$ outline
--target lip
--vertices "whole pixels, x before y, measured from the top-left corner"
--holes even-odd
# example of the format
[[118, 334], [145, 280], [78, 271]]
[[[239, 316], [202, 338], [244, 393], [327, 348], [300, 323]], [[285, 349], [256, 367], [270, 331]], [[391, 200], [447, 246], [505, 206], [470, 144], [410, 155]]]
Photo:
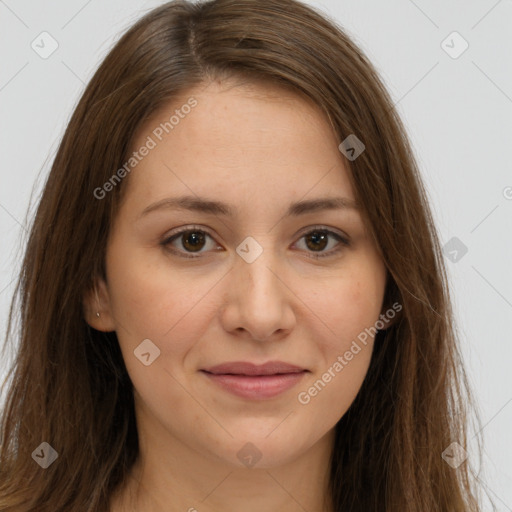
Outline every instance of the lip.
[[278, 361], [271, 361], [261, 365], [257, 365], [247, 362], [234, 362], [221, 364], [200, 371], [219, 386], [235, 395], [248, 399], [260, 400], [275, 397], [295, 386], [309, 370], [291, 364]]
[[305, 369], [298, 366], [280, 361], [272, 361], [259, 365], [249, 362], [236, 361], [234, 362], [229, 362], [217, 365], [203, 370], [213, 374], [228, 374], [254, 376], [270, 375], [281, 374], [296, 373], [304, 371]]

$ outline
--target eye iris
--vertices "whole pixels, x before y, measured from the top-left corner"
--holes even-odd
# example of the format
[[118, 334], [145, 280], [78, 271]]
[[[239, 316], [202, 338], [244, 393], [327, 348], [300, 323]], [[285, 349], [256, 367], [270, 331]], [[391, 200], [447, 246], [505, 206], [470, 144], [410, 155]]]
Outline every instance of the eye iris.
[[[306, 243], [310, 249], [314, 250], [319, 249], [321, 250], [325, 248], [328, 242], [328, 235], [323, 232], [315, 231], [306, 236]], [[319, 242], [321, 246], [315, 245], [311, 246], [309, 241], [313, 241], [313, 244], [318, 244]]]
[[[187, 250], [193, 252], [197, 252], [203, 248], [205, 241], [205, 233], [198, 231], [189, 231], [182, 234], [181, 236], [183, 247]], [[307, 247], [314, 251], [322, 251], [328, 244], [329, 233], [322, 231], [314, 231], [306, 235], [305, 235]]]
[[202, 244], [204, 244], [205, 238], [204, 233], [193, 231], [194, 232], [189, 232], [182, 235], [183, 246], [188, 250], [195, 251], [202, 248]]

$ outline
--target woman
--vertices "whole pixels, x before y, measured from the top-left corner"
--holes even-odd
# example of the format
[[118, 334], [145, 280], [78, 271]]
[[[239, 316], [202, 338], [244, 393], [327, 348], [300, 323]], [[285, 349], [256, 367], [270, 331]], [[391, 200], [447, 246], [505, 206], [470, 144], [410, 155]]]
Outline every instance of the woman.
[[90, 81], [63, 137], [35, 217], [18, 286], [21, 309], [21, 338], [3, 415], [0, 461], [0, 510], [54, 511], [272, 510], [349, 511], [477, 511], [481, 508], [466, 450], [466, 404], [471, 399], [457, 347], [443, 261], [424, 190], [404, 128], [374, 67], [341, 29], [311, 9], [293, 0], [215, 0], [201, 3], [170, 2], [148, 13], [121, 38]]

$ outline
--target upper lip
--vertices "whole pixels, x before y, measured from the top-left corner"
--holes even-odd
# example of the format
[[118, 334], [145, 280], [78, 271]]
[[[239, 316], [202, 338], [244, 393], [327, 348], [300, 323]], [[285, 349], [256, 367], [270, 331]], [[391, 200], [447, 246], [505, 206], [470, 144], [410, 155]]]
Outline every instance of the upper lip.
[[217, 365], [203, 370], [209, 373], [216, 374], [254, 375], [270, 375], [279, 374], [298, 373], [306, 370], [303, 368], [287, 363], [279, 361], [271, 361], [264, 364], [258, 365], [248, 362], [230, 362]]

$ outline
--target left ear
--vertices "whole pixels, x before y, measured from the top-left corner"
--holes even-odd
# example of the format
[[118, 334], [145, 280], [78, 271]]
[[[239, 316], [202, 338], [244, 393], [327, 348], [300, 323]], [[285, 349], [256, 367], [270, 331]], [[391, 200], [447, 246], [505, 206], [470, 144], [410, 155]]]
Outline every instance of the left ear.
[[[383, 328], [378, 330], [386, 330], [397, 323], [401, 316], [400, 312], [401, 310], [401, 306], [397, 302], [393, 306], [382, 311], [380, 317], [379, 315], [379, 320], [384, 324]], [[397, 308], [399, 309], [394, 309]]]
[[90, 290], [86, 292], [83, 298], [83, 305], [84, 317], [88, 325], [99, 331], [106, 332], [116, 331], [114, 318], [111, 312], [111, 303], [106, 282], [102, 279], [97, 279], [94, 285]]
[[385, 326], [380, 330], [385, 330], [399, 322], [402, 316], [403, 305], [402, 304], [401, 294], [395, 284], [390, 282], [391, 276], [387, 273], [386, 286], [386, 290], [380, 315], [379, 316], [379, 320], [383, 322]]

